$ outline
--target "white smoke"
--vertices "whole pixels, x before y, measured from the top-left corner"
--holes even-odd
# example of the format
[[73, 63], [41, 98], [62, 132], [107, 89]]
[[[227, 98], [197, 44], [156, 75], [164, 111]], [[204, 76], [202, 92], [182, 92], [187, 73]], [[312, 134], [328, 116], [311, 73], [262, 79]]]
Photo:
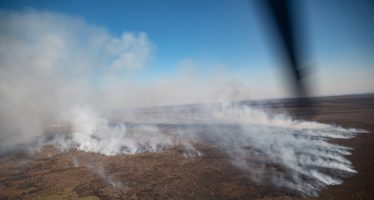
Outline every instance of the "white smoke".
[[144, 152], [156, 152], [177, 146], [185, 148], [184, 156], [191, 157], [204, 155], [198, 150], [194, 148], [194, 144], [208, 144], [228, 155], [235, 166], [248, 171], [249, 177], [256, 182], [270, 184], [297, 192], [306, 195], [316, 196], [321, 189], [329, 185], [341, 184], [343, 178], [356, 172], [350, 162], [345, 156], [350, 155], [350, 148], [330, 143], [328, 139], [347, 139], [353, 137], [357, 134], [366, 131], [358, 129], [349, 129], [316, 122], [294, 120], [286, 115], [270, 113], [258, 108], [242, 105], [215, 105], [213, 106], [193, 106], [158, 109], [150, 109], [134, 111], [122, 114], [122, 122], [111, 123], [87, 107], [75, 109], [68, 118], [70, 120], [72, 136], [67, 140], [57, 136], [52, 143], [58, 146], [69, 146], [83, 151], [94, 152], [109, 155], [132, 154]]
[[314, 196], [318, 194], [319, 190], [329, 185], [341, 184], [344, 176], [355, 172], [350, 161], [343, 157], [350, 154], [350, 148], [329, 143], [327, 140], [337, 138], [350, 138], [361, 132], [367, 131], [356, 129], [344, 129], [344, 128], [320, 123], [295, 120], [283, 115], [277, 115], [266, 113], [262, 111], [248, 107], [225, 107], [219, 118], [232, 123], [239, 123], [238, 127], [231, 133], [231, 130], [223, 131], [218, 140], [218, 144], [232, 157], [234, 164], [246, 170], [251, 174], [251, 178], [260, 182], [270, 182], [275, 185], [280, 187], [284, 187], [303, 194]]
[[72, 142], [76, 144], [78, 149], [84, 151], [100, 153], [107, 155], [114, 155], [126, 153], [127, 154], [131, 154], [139, 152], [155, 152], [161, 150], [161, 148], [173, 145], [174, 143], [171, 138], [162, 133], [156, 126], [146, 125], [142, 125], [137, 128], [135, 134], [130, 128], [130, 130], [123, 124], [109, 124], [111, 123], [88, 108], [77, 108], [72, 111], [70, 118], [72, 129]]
[[103, 168], [102, 164], [98, 164], [97, 163], [93, 164], [87, 164], [83, 166], [86, 167], [90, 170], [94, 172], [96, 174], [102, 179], [109, 185], [115, 188], [116, 189], [123, 189], [124, 186], [122, 182], [118, 180], [109, 173]]
[[146, 33], [123, 32], [120, 36], [113, 35], [103, 27], [92, 25], [77, 17], [56, 13], [29, 9], [21, 12], [16, 12], [0, 10], [0, 81], [0, 147], [5, 148], [11, 148], [17, 145], [31, 141], [42, 134], [52, 125], [60, 124], [67, 114], [77, 106], [89, 106], [94, 107], [95, 111], [106, 117], [116, 110], [134, 107], [202, 102], [211, 102], [217, 99], [226, 100], [234, 96], [248, 96], [248, 85], [235, 81], [223, 79], [219, 76], [210, 78], [194, 76], [176, 77], [169, 79], [156, 80], [148, 83], [138, 82], [131, 79], [131, 75], [136, 75], [141, 69], [145, 68], [151, 59], [153, 50], [156, 45], [151, 42]]
[[30, 10], [23, 12], [11, 12], [0, 10], [0, 69], [0, 121], [1, 133], [0, 137], [1, 147], [8, 148], [31, 140], [42, 133], [52, 124], [60, 123], [64, 115], [76, 105], [93, 105], [105, 109], [113, 102], [121, 98], [109, 93], [109, 89], [99, 84], [105, 80], [112, 79], [118, 73], [124, 70], [129, 70], [143, 68], [150, 58], [153, 46], [145, 33], [138, 33], [125, 32], [119, 37], [114, 36], [101, 27], [89, 25], [81, 19], [60, 14]]
[[104, 180], [106, 184], [116, 189], [122, 190], [124, 186], [124, 184], [115, 177], [109, 173], [105, 169], [103, 166], [103, 163], [92, 160], [84, 160], [81, 162], [77, 157], [73, 156], [71, 157], [71, 161], [74, 167], [83, 167], [91, 171], [98, 176], [103, 180]]
[[[0, 10], [0, 81], [0, 145], [2, 149], [10, 148], [39, 139], [39, 145], [52, 144], [62, 150], [77, 149], [106, 155], [131, 154], [142, 152], [156, 152], [177, 146], [183, 146], [185, 157], [203, 156], [203, 152], [195, 148], [195, 143], [210, 144], [230, 157], [234, 165], [246, 170], [252, 179], [261, 183], [269, 183], [308, 195], [315, 195], [323, 188], [329, 185], [340, 184], [345, 176], [355, 172], [349, 160], [343, 157], [350, 154], [349, 148], [329, 143], [330, 138], [350, 138], [363, 130], [347, 129], [320, 123], [295, 120], [283, 115], [269, 113], [263, 110], [246, 106], [230, 105], [214, 105], [160, 108], [119, 111], [136, 106], [143, 106], [224, 100], [237, 94], [245, 97], [247, 85], [219, 79], [206, 80], [197, 78], [177, 80], [167, 80], [147, 85], [141, 85], [122, 79], [121, 75], [144, 68], [150, 59], [154, 46], [145, 33], [137, 33], [125, 32], [118, 38], [103, 28], [87, 24], [83, 19], [54, 13], [31, 10], [19, 13]], [[109, 184], [118, 185], [115, 180], [108, 179]], [[98, 172], [99, 176], [109, 176], [103, 172]]]

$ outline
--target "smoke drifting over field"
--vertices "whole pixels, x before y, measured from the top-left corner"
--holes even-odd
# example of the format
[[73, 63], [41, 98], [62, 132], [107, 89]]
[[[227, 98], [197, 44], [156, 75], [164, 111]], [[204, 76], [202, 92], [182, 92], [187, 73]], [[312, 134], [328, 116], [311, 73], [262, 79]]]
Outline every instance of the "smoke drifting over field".
[[[350, 161], [343, 157], [350, 154], [349, 148], [329, 143], [329, 138], [350, 138], [363, 130], [349, 129], [319, 123], [294, 120], [287, 116], [269, 113], [257, 108], [241, 105], [222, 105], [178, 107], [161, 110], [153, 109], [143, 110], [139, 109], [129, 110], [133, 106], [145, 105], [176, 104], [191, 101], [212, 101], [221, 95], [223, 91], [228, 91], [228, 96], [242, 90], [241, 85], [222, 87], [226, 81], [209, 80], [205, 86], [180, 83], [165, 87], [151, 85], [138, 88], [131, 83], [121, 79], [118, 75], [129, 70], [138, 70], [144, 67], [150, 58], [155, 45], [150, 41], [145, 33], [124, 33], [119, 37], [113, 36], [103, 28], [89, 25], [81, 19], [45, 12], [29, 11], [22, 13], [0, 12], [0, 63], [0, 144], [2, 149], [13, 148], [18, 145], [38, 141], [41, 145], [52, 144], [63, 150], [74, 148], [84, 151], [100, 153], [105, 155], [130, 154], [142, 152], [157, 152], [169, 147], [180, 146], [184, 148], [186, 157], [203, 156], [203, 152], [194, 148], [195, 144], [209, 144], [227, 154], [234, 165], [246, 170], [252, 179], [261, 183], [269, 183], [308, 195], [316, 195], [324, 186], [340, 184], [344, 176], [355, 173]], [[198, 91], [186, 94], [186, 91]], [[216, 91], [207, 95], [207, 91]], [[108, 176], [103, 172], [99, 176]], [[127, 111], [119, 112], [126, 107]]]
[[[217, 100], [229, 100], [237, 95], [242, 96], [248, 93], [247, 87], [239, 82], [229, 80], [218, 75], [211, 78], [189, 75], [167, 79], [163, 79], [147, 83], [137, 80], [133, 80], [132, 76], [147, 66], [156, 47], [148, 37], [146, 33], [125, 32], [118, 36], [113, 35], [104, 28], [88, 24], [81, 18], [48, 12], [29, 10], [22, 12], [11, 12], [0, 10], [0, 67], [0, 124], [1, 130], [0, 143], [1, 147], [10, 147], [27, 142], [38, 136], [52, 125], [58, 124], [77, 107], [92, 107], [101, 115], [105, 117], [120, 109], [159, 105], [168, 105], [205, 102], [211, 102]], [[179, 63], [182, 68], [189, 68], [192, 63], [186, 61]]]
[[47, 139], [43, 137], [40, 138], [40, 144], [52, 144], [64, 150], [75, 148], [83, 151], [94, 152], [110, 156], [112, 155], [131, 154], [149, 152], [159, 152], [166, 149], [178, 146], [184, 149], [183, 154], [187, 157], [204, 156], [202, 152], [195, 148], [195, 144], [207, 144], [226, 154], [231, 160], [232, 164], [248, 172], [249, 177], [256, 182], [275, 185], [284, 188], [306, 195], [317, 195], [320, 190], [329, 185], [342, 184], [342, 178], [357, 172], [353, 169], [350, 161], [343, 156], [350, 155], [350, 148], [339, 145], [329, 143], [328, 139], [348, 139], [365, 130], [347, 129], [322, 123], [294, 120], [284, 115], [270, 113], [258, 108], [242, 105], [212, 105], [208, 106], [182, 106], [170, 108], [141, 110], [124, 112], [118, 117], [123, 122], [110, 122], [89, 108], [78, 108], [68, 116], [70, 129], [57, 136], [53, 135]]

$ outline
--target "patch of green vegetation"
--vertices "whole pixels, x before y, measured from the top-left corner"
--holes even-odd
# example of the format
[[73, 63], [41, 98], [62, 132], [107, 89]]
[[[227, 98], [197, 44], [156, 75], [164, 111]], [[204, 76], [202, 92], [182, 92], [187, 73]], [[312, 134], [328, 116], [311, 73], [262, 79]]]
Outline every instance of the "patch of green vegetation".
[[100, 200], [97, 196], [93, 196], [79, 197], [73, 192], [55, 192], [51, 193], [48, 193], [40, 195], [35, 198], [35, 200]]

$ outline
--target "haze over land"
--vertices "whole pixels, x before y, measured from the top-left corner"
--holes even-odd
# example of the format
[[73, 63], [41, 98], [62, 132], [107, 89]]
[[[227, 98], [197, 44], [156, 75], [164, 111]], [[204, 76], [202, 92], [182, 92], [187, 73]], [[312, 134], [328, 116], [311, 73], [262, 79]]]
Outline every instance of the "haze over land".
[[[332, 144], [333, 139], [348, 139], [369, 132], [359, 127], [351, 127], [344, 124], [331, 124], [290, 117], [284, 109], [276, 113], [259, 103], [255, 106], [236, 102], [240, 100], [287, 97], [291, 96], [280, 74], [281, 69], [271, 56], [263, 61], [243, 63], [230, 62], [236, 55], [224, 56], [231, 51], [240, 51], [223, 40], [220, 48], [209, 47], [207, 51], [203, 45], [199, 50], [203, 56], [175, 55], [170, 51], [182, 50], [188, 42], [169, 37], [160, 42], [160, 34], [155, 36], [145, 31], [123, 27], [119, 32], [74, 14], [30, 8], [17, 10], [0, 8], [0, 101], [0, 152], [23, 150], [34, 153], [50, 144], [66, 155], [77, 150], [110, 156], [162, 152], [178, 148], [185, 159], [204, 158], [205, 154], [198, 147], [211, 148], [225, 155], [233, 167], [243, 171], [253, 182], [283, 188], [301, 195], [317, 196], [325, 186], [342, 184], [344, 179], [358, 173], [347, 156], [351, 155], [351, 149], [342, 144]], [[373, 72], [368, 57], [360, 55], [365, 58], [356, 63], [326, 62], [319, 60], [307, 81], [312, 84], [314, 95], [330, 95], [352, 93], [373, 92]], [[103, 169], [96, 171], [96, 165], [79, 161], [73, 156], [70, 161], [75, 165], [89, 169], [115, 188], [125, 188], [123, 183], [114, 178]], [[179, 46], [165, 51], [170, 54], [165, 56], [163, 48], [169, 39]], [[213, 56], [214, 49], [222, 49]], [[161, 53], [162, 61], [158, 60]]]
[[[318, 171], [318, 167], [350, 173], [355, 173], [349, 161], [342, 156], [350, 154], [348, 148], [327, 143], [326, 138], [349, 138], [365, 130], [349, 129], [312, 122], [294, 120], [284, 115], [268, 113], [260, 109], [244, 105], [231, 105], [230, 101], [240, 97], [245, 89], [244, 84], [232, 84], [220, 74], [203, 80], [197, 75], [187, 73], [186, 78], [168, 80], [164, 83], [154, 83], [137, 84], [122, 78], [119, 74], [143, 68], [149, 60], [154, 47], [147, 34], [126, 32], [119, 37], [115, 37], [102, 28], [90, 25], [80, 19], [59, 14], [29, 10], [24, 13], [2, 12], [1, 25], [5, 28], [1, 35], [2, 46], [4, 47], [1, 72], [1, 147], [6, 149], [36, 143], [40, 145], [51, 144], [63, 150], [74, 148], [84, 151], [100, 153], [106, 155], [131, 154], [145, 152], [156, 152], [176, 146], [183, 146], [186, 156], [202, 156], [200, 152], [194, 148], [195, 144], [210, 143], [223, 151], [231, 158], [234, 165], [251, 172], [253, 180], [261, 182], [268, 179], [275, 184], [308, 195], [315, 195], [326, 185], [341, 184], [340, 176], [330, 175]], [[129, 108], [170, 104], [180, 104], [189, 102], [220, 102], [213, 106], [194, 106], [169, 113], [149, 110], [150, 116]], [[272, 172], [267, 170], [254, 172], [254, 168], [269, 164], [282, 166], [287, 173]], [[126, 109], [128, 113], [123, 116], [116, 114]], [[168, 125], [172, 128], [164, 128], [158, 124]], [[263, 154], [263, 159], [257, 158], [258, 154]], [[139, 125], [129, 125], [125, 123], [135, 123]]]

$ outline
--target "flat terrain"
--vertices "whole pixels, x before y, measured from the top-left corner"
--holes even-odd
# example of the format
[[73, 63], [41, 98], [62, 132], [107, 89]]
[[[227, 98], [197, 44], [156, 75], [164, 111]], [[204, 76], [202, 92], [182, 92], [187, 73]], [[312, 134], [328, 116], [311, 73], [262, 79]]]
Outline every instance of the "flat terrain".
[[374, 199], [374, 95], [354, 95], [348, 96], [313, 98], [313, 112], [310, 112], [310, 106], [297, 106], [295, 99], [289, 99], [266, 103], [265, 108], [277, 112], [287, 112], [292, 115], [296, 113], [304, 119], [368, 130], [369, 132], [347, 140], [334, 140], [333, 142], [354, 148], [349, 158], [358, 173], [346, 179], [343, 184], [326, 188], [321, 193], [318, 198], [306, 197], [268, 185], [254, 183], [245, 173], [232, 165], [226, 156], [212, 146], [205, 144], [197, 144], [196, 148], [202, 152], [204, 156], [185, 157], [182, 150], [178, 147], [168, 149], [158, 153], [143, 153], [132, 155], [109, 156], [72, 150], [65, 152], [61, 152], [50, 146], [46, 146], [35, 154], [20, 152], [1, 157], [0, 164], [0, 199], [280, 199], [335, 199], [339, 200], [350, 199]]

